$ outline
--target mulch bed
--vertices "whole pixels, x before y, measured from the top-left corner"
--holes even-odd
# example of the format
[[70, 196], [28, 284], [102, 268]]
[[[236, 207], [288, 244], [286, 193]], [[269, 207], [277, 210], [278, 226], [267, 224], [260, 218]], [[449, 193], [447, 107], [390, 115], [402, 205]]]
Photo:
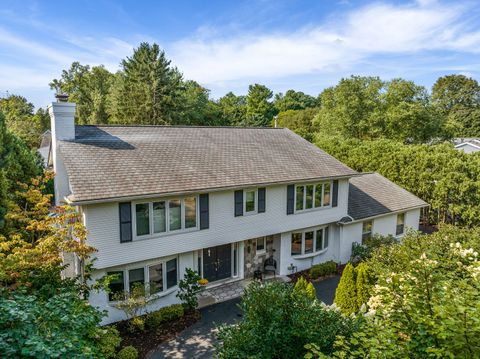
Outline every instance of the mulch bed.
[[200, 311], [195, 311], [193, 312], [188, 312], [181, 318], [176, 320], [163, 323], [158, 327], [154, 329], [150, 329], [146, 328], [143, 332], [130, 333], [128, 330], [128, 321], [124, 321], [116, 323], [116, 327], [122, 336], [121, 348], [131, 345], [137, 349], [139, 354], [139, 359], [146, 358], [147, 354], [157, 348], [161, 343], [174, 338], [182, 331], [200, 320], [201, 316]]
[[316, 279], [311, 278], [309, 274], [310, 269], [303, 270], [287, 276], [291, 279], [292, 284], [293, 283], [297, 283], [295, 282], [301, 277], [305, 278], [307, 281], [312, 282], [319, 282], [330, 278], [342, 273], [345, 266], [346, 265], [338, 265], [337, 268], [337, 273], [319, 277]]

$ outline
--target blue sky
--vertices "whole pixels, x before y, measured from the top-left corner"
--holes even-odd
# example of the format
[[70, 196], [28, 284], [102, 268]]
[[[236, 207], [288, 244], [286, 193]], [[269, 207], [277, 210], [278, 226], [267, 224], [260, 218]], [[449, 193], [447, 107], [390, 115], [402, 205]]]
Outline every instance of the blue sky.
[[131, 54], [141, 41], [157, 42], [187, 79], [193, 79], [210, 89], [213, 97], [217, 98], [229, 91], [244, 95], [250, 83], [263, 83], [276, 92], [283, 92], [291, 88], [315, 95], [350, 74], [377, 75], [387, 80], [396, 77], [410, 79], [429, 88], [440, 75], [462, 73], [480, 80], [480, 6], [474, 1], [341, 1], [264, 0], [236, 1], [72, 1], [12, 1], [0, 0], [0, 96], [7, 92], [24, 95], [37, 106], [45, 107], [54, 97], [47, 84], [74, 61], [92, 65], [104, 64], [110, 71], [116, 71], [121, 59]]

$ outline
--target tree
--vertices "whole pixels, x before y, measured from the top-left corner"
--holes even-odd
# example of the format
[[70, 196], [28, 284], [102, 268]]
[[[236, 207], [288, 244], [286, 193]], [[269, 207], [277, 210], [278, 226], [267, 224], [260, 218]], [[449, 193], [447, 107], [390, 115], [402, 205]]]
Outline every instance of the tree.
[[90, 67], [89, 65], [82, 65], [78, 62], [73, 62], [70, 69], [62, 71], [60, 79], [54, 79], [50, 84], [50, 88], [55, 90], [58, 93], [65, 93], [69, 95], [69, 100], [77, 104], [76, 111], [76, 121], [80, 124], [105, 124], [109, 122], [109, 115], [107, 111], [107, 98], [113, 81], [114, 75], [107, 70], [103, 65]]
[[113, 117], [112, 121], [116, 123], [127, 124], [160, 125], [181, 123], [181, 117], [184, 107], [182, 93], [184, 86], [181, 73], [175, 68], [171, 66], [171, 61], [166, 58], [164, 51], [156, 44], [141, 43], [139, 47], [135, 49], [133, 55], [122, 61], [121, 66], [121, 71], [116, 74], [114, 83], [111, 92], [109, 112]]
[[356, 283], [355, 285], [356, 289], [356, 293], [357, 307], [360, 308], [367, 303], [371, 293], [371, 284], [372, 280], [370, 276], [370, 271], [368, 265], [363, 262], [359, 263], [357, 267], [355, 267], [356, 279]]
[[308, 108], [303, 110], [289, 110], [281, 112], [277, 115], [277, 125], [280, 127], [284, 127], [288, 128], [309, 141], [313, 141], [315, 133], [318, 129], [314, 126], [313, 121], [315, 116], [319, 110], [315, 108]]
[[221, 112], [222, 121], [226, 124], [230, 124], [238, 126], [245, 125], [246, 121], [247, 101], [245, 96], [235, 96], [232, 92], [228, 92], [225, 96], [222, 97], [218, 100], [218, 104]]
[[338, 286], [336, 290], [334, 302], [342, 311], [344, 314], [349, 315], [357, 312], [359, 308], [357, 302], [356, 286], [355, 269], [351, 263], [347, 263], [344, 269]]
[[294, 291], [299, 295], [304, 296], [312, 300], [316, 300], [317, 299], [316, 294], [316, 290], [312, 283], [308, 281], [302, 276], [297, 280], [297, 281], [294, 286]]
[[222, 121], [221, 110], [218, 104], [209, 98], [209, 90], [199, 85], [197, 82], [189, 80], [184, 83], [185, 89], [183, 95], [184, 99], [183, 102], [185, 114], [182, 117], [179, 124], [208, 126], [229, 124]]
[[447, 117], [449, 127], [453, 129], [455, 136], [480, 136], [480, 84], [475, 80], [462, 75], [447, 75], [439, 78], [432, 88], [432, 101], [442, 114]]
[[273, 105], [270, 101], [274, 93], [264, 85], [255, 84], [250, 86], [246, 100], [247, 104], [246, 113], [246, 121], [245, 126], [270, 126], [272, 120], [275, 113], [275, 109]]
[[197, 272], [190, 268], [187, 268], [183, 279], [179, 283], [179, 291], [176, 296], [182, 301], [185, 308], [189, 310], [195, 310], [198, 306], [198, 300], [197, 295], [200, 291], [201, 288], [199, 282], [201, 278], [197, 273]]
[[298, 92], [293, 90], [288, 90], [285, 94], [281, 93], [275, 95], [274, 101], [274, 105], [277, 111], [280, 112], [291, 110], [303, 110], [308, 108], [312, 108], [319, 107], [318, 101], [315, 97], [308, 95], [302, 92]]

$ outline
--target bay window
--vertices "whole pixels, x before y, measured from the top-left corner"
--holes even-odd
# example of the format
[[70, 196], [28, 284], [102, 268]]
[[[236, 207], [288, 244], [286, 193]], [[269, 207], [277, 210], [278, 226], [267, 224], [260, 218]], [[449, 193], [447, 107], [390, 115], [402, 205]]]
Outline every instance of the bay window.
[[139, 268], [135, 269], [129, 270], [128, 274], [129, 282], [129, 292], [133, 292], [135, 287], [138, 286], [143, 286], [144, 288], [145, 283], [145, 279], [144, 268]]
[[302, 253], [302, 233], [294, 232], [296, 233], [292, 233], [291, 248], [291, 254], [292, 256], [297, 255], [301, 255]]
[[291, 239], [291, 255], [294, 256], [299, 255], [310, 254], [322, 251], [328, 248], [329, 230], [328, 226], [320, 228], [312, 229], [300, 232], [293, 232]]
[[154, 294], [163, 291], [163, 263], [158, 263], [160, 264], [153, 265], [148, 267], [149, 275], [149, 292], [150, 294]]
[[311, 210], [309, 209], [327, 207], [331, 205], [331, 182], [325, 182], [323, 183], [300, 185], [296, 185], [295, 196], [295, 207], [296, 211]]
[[123, 271], [116, 271], [112, 272], [108, 272], [107, 275], [114, 275], [115, 279], [111, 280], [108, 286], [109, 286], [109, 292], [108, 296], [110, 301], [116, 300], [118, 296], [124, 293], [124, 275]]

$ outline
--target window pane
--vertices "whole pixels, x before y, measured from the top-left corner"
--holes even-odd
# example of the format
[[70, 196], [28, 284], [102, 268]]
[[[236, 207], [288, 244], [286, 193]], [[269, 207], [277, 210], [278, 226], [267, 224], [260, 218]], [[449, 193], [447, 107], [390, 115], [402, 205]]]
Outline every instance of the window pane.
[[397, 215], [396, 236], [404, 233], [404, 213], [401, 213]]
[[265, 238], [258, 238], [256, 241], [256, 248], [257, 252], [260, 251], [264, 251], [265, 249]]
[[167, 288], [170, 288], [176, 285], [177, 285], [177, 260], [176, 258], [166, 262], [167, 280]]
[[153, 215], [154, 229], [154, 233], [158, 233], [165, 232], [166, 230], [166, 215], [165, 202], [163, 201], [161, 202], [154, 202], [153, 205]]
[[152, 294], [163, 291], [163, 272], [162, 263], [155, 265], [149, 267], [149, 282], [150, 294]]
[[308, 209], [312, 208], [313, 206], [313, 194], [314, 186], [312, 185], [307, 185], [306, 188], [306, 199], [305, 208]]
[[109, 296], [109, 301], [116, 300], [118, 300], [118, 293], [123, 293], [124, 291], [124, 272], [122, 271], [116, 271], [114, 272], [108, 272], [107, 275], [116, 275], [117, 278], [109, 283], [109, 287], [110, 291]]
[[305, 253], [312, 253], [313, 251], [313, 244], [314, 232], [312, 231], [310, 232], [306, 232], [305, 235]]
[[139, 268], [137, 269], [129, 270], [129, 286], [130, 292], [132, 292], [135, 285], [136, 286], [144, 285], [144, 268]]
[[245, 193], [246, 197], [245, 211], [247, 212], [251, 212], [255, 210], [255, 191], [248, 191]]
[[296, 189], [296, 210], [302, 210], [304, 209], [303, 205], [304, 197], [304, 186], [297, 186]]
[[302, 254], [301, 250], [302, 244], [302, 233], [292, 233], [291, 248], [291, 255], [298, 255]]
[[318, 251], [322, 250], [323, 248], [323, 229], [321, 229], [316, 231], [316, 237], [315, 250]]
[[362, 234], [363, 233], [367, 233], [371, 232], [372, 228], [372, 222], [370, 221], [365, 221], [367, 222], [363, 222]]
[[170, 200], [169, 203], [169, 230], [171, 231], [181, 229], [181, 204], [180, 200]]
[[150, 233], [149, 224], [149, 204], [147, 203], [143, 203], [141, 204], [136, 204], [136, 232], [137, 236], [145, 235]]
[[329, 243], [329, 227], [325, 227], [324, 230], [324, 243], [323, 247], [324, 249], [328, 247]]
[[323, 185], [321, 184], [317, 184], [315, 187], [315, 207], [321, 207], [322, 205], [322, 191]]
[[323, 206], [329, 206], [330, 204], [330, 187], [330, 182], [324, 184], [324, 191], [323, 202]]
[[188, 197], [184, 199], [185, 209], [185, 228], [191, 228], [196, 227], [196, 197]]

